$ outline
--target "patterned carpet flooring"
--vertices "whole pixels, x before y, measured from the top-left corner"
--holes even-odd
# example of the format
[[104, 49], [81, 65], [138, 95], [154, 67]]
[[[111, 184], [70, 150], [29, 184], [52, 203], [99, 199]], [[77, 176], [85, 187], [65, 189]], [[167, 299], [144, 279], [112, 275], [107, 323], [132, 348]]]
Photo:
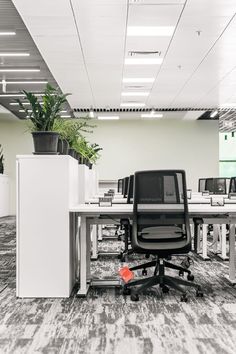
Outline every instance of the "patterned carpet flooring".
[[[129, 297], [123, 296], [119, 289], [91, 289], [86, 299], [79, 299], [72, 295], [70, 299], [18, 299], [15, 295], [16, 280], [15, 271], [15, 217], [0, 218], [0, 353], [29, 353], [62, 354], [66, 353], [91, 354], [178, 354], [199, 354], [236, 354], [236, 289], [230, 285], [226, 278], [228, 271], [228, 264], [220, 261], [214, 256], [209, 262], [205, 262], [195, 257], [191, 268], [197, 282], [202, 285], [205, 294], [204, 298], [196, 298], [194, 290], [189, 290], [189, 301], [181, 304], [179, 294], [174, 290], [167, 294], [162, 295], [159, 290], [154, 288], [140, 296], [140, 302], [132, 302]], [[112, 258], [104, 257], [92, 263], [92, 275], [99, 277], [116, 276], [120, 266], [119, 260]], [[121, 242], [104, 241], [98, 244], [101, 249], [116, 249], [122, 246]], [[137, 261], [137, 256], [130, 260], [130, 266]]]

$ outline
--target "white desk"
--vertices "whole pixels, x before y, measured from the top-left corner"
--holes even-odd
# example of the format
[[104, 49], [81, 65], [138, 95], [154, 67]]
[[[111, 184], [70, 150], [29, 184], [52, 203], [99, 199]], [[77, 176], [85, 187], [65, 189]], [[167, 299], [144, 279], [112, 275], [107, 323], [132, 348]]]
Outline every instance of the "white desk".
[[[75, 213], [80, 217], [79, 247], [80, 259], [80, 287], [78, 292], [78, 296], [86, 296], [91, 279], [90, 270], [90, 225], [97, 224], [108, 224], [119, 222], [114, 219], [118, 219], [128, 217], [132, 218], [133, 206], [130, 204], [121, 205], [117, 204], [110, 207], [100, 207], [97, 205], [91, 205], [81, 204], [70, 208], [70, 212]], [[222, 223], [226, 224], [230, 224], [230, 236], [229, 243], [230, 241], [229, 260], [229, 279], [234, 285], [236, 282], [236, 270], [235, 263], [236, 259], [235, 252], [235, 234], [236, 212], [236, 204], [231, 204], [220, 207], [213, 207], [208, 204], [189, 204], [189, 212], [190, 218], [196, 217], [200, 217], [207, 221], [205, 223], [218, 224]]]

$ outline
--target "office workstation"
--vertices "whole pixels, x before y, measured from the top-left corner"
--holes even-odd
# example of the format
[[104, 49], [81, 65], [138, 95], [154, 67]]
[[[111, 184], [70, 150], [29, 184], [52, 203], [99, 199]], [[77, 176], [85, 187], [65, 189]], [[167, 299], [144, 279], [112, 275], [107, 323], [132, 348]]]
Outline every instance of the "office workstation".
[[228, 0], [71, 0], [40, 1], [0, 0], [0, 353], [27, 353], [136, 354], [235, 353], [236, 343], [236, 168], [235, 27], [236, 1]]

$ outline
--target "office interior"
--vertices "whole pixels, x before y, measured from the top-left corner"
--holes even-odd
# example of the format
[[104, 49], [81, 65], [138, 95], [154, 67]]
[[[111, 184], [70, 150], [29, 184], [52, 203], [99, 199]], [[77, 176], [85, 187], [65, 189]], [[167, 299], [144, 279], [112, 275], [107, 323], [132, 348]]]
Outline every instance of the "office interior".
[[[0, 353], [106, 353], [152, 354], [157, 353], [217, 353], [234, 354], [236, 346], [236, 253], [235, 235], [236, 215], [236, 89], [235, 56], [236, 0], [41, 0], [36, 3], [29, 0], [0, 0]], [[36, 129], [36, 119], [44, 119], [52, 104], [60, 95], [67, 95], [56, 113], [47, 115], [48, 121], [55, 120], [50, 129]], [[53, 150], [47, 149], [48, 140], [37, 150], [35, 134], [52, 131], [57, 140]], [[75, 123], [81, 124], [74, 141], [66, 129]], [[31, 92], [39, 103], [35, 110], [27, 94]], [[50, 103], [44, 103], [49, 91]]]

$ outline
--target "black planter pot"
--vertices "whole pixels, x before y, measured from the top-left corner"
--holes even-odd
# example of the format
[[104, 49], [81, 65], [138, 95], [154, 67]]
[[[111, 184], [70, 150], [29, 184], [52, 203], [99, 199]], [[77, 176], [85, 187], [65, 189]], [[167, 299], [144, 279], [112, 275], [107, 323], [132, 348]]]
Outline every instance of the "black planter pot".
[[71, 157], [75, 158], [75, 154], [76, 154], [75, 150], [71, 148], [69, 148], [69, 152], [68, 152], [70, 156], [73, 156]]
[[90, 162], [88, 164], [89, 169], [92, 169], [93, 164]]
[[79, 165], [80, 164], [82, 164], [81, 160], [82, 162], [82, 157], [78, 152], [78, 157], [77, 157]]
[[63, 155], [68, 155], [69, 153], [69, 142], [68, 144], [67, 140], [63, 139], [62, 142], [63, 140]]
[[0, 174], [3, 174], [4, 172], [4, 168], [3, 164], [0, 164]]
[[37, 132], [32, 133], [34, 145], [34, 150], [35, 150], [34, 154], [42, 155], [46, 154], [50, 155], [54, 155], [58, 154], [57, 150], [58, 146], [58, 142], [59, 134], [55, 132], [48, 132], [41, 131]]
[[84, 157], [82, 156], [80, 156], [80, 164], [84, 164]]
[[57, 152], [62, 155], [63, 154], [63, 150], [64, 144], [63, 140], [59, 138], [58, 141], [58, 143]]

